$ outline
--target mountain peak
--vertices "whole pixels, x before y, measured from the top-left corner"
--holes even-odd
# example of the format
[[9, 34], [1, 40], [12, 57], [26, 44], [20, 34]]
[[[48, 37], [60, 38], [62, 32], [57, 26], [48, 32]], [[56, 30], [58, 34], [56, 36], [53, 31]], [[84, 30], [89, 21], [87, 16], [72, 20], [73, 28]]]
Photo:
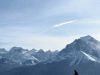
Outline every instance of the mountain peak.
[[87, 40], [95, 39], [91, 36], [89, 35], [88, 35], [83, 37], [80, 38], [80, 39], [88, 41]]
[[87, 53], [92, 55], [97, 56], [99, 57], [100, 55], [98, 55], [98, 53], [100, 50], [100, 42], [98, 41], [94, 38], [89, 35], [87, 36], [81, 37], [78, 39], [77, 39], [70, 44], [69, 44], [60, 52], [63, 56], [63, 53], [66, 57], [67, 53], [75, 51], [75, 52], [82, 51], [86, 52]]
[[89, 35], [83, 37], [80, 37], [79, 41], [80, 40], [81, 40], [88, 43], [90, 42], [94, 43], [98, 43], [100, 42], [96, 40], [96, 39]]

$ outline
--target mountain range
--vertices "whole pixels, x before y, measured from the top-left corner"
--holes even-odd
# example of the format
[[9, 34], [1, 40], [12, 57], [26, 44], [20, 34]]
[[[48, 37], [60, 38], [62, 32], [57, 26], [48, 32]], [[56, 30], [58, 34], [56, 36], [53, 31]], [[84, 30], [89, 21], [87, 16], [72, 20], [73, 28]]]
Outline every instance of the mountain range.
[[8, 52], [6, 49], [0, 49], [0, 74], [3, 75], [72, 75], [74, 74], [74, 70], [77, 70], [79, 73], [79, 75], [99, 75], [100, 73], [100, 42], [98, 41], [94, 38], [88, 35], [89, 36], [80, 37], [79, 39], [75, 39], [72, 43], [68, 44], [67, 46], [60, 51], [53, 51], [55, 52], [49, 51], [45, 51], [41, 49], [40, 50], [32, 49], [33, 50], [24, 49], [20, 47], [15, 47], [11, 48]]

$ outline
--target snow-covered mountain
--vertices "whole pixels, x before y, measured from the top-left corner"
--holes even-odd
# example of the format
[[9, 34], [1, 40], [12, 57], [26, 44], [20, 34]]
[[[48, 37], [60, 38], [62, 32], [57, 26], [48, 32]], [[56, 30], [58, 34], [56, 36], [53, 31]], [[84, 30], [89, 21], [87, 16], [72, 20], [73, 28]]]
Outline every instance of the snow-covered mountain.
[[11, 48], [11, 50], [6, 54], [6, 58], [8, 58], [8, 59], [13, 61], [14, 62], [19, 63], [17, 64], [22, 64], [31, 65], [32, 64], [33, 65], [39, 62], [39, 60], [33, 56], [27, 53], [29, 51], [26, 49], [24, 49], [20, 47], [15, 47]]
[[53, 52], [51, 51], [45, 51], [41, 49], [39, 50], [34, 49], [30, 50], [24, 49], [20, 47], [13, 47], [8, 51], [7, 51], [4, 49], [0, 49], [0, 59], [3, 60], [4, 59], [7, 63], [9, 59], [9, 64], [11, 60], [11, 63], [14, 62], [20, 65], [33, 65], [44, 62], [50, 62], [55, 59], [53, 58], [56, 57], [56, 56], [58, 52], [58, 51]]
[[32, 50], [28, 52], [32, 54], [31, 55], [36, 57], [40, 62], [50, 62], [55, 58], [58, 53], [58, 51], [55, 51], [53, 52], [49, 50], [50, 51], [45, 51], [41, 49], [37, 51]]
[[[58, 75], [66, 75], [68, 72], [65, 71], [69, 69], [69, 68], [73, 69], [71, 68], [77, 69], [80, 74], [83, 75], [99, 75], [100, 73], [99, 68], [100, 70], [100, 42], [96, 40], [92, 37], [88, 35], [89, 36], [82, 37], [78, 39], [77, 39], [70, 44], [68, 44], [65, 48], [60, 51], [54, 51], [56, 52], [49, 51], [45, 51], [41, 49], [39, 50], [34, 49], [30, 50], [24, 49], [20, 47], [14, 47], [7, 51], [4, 49], [0, 49], [0, 67], [2, 67], [4, 71], [6, 68], [9, 69], [8, 67], [10, 67], [10, 72], [9, 70], [7, 74], [4, 73], [4, 75], [8, 75], [8, 73], [10, 73], [9, 75], [17, 74], [16, 73], [16, 72], [20, 75], [21, 73], [24, 74], [24, 70], [26, 72], [25, 75], [31, 75], [37, 73], [39, 73], [36, 75], [42, 75], [41, 73], [43, 73], [43, 75], [51, 74], [49, 73], [53, 73], [53, 75], [57, 74]], [[17, 69], [18, 71], [18, 72], [16, 71]], [[0, 71], [2, 70], [1, 68]], [[72, 75], [71, 73], [70, 75]]]
[[83, 63], [90, 61], [100, 63], [100, 42], [94, 39], [93, 37], [89, 36], [84, 36], [86, 37], [82, 37], [78, 39], [77, 39], [73, 42], [72, 43], [67, 45], [60, 53], [59, 51], [58, 58], [59, 56], [60, 60], [63, 60], [68, 59], [66, 60], [70, 59], [71, 60], [70, 63], [72, 65], [78, 64], [81, 63], [85, 62]]
[[92, 60], [96, 60], [94, 61], [99, 63], [100, 61], [100, 42], [96, 40], [92, 37], [88, 35], [89, 36], [82, 37], [78, 39], [77, 39], [70, 44], [69, 44], [62, 50], [60, 52], [56, 51], [52, 52], [53, 51], [45, 51], [41, 49], [40, 50], [32, 49], [33, 50], [24, 49], [20, 47], [14, 47], [12, 48], [8, 51], [7, 51], [4, 49], [0, 49], [0, 59], [5, 58], [12, 62], [12, 61], [19, 64], [30, 65], [34, 65], [38, 63], [49, 63], [63, 60], [67, 59], [70, 63], [71, 65], [78, 64], [85, 61], [86, 63], [86, 60], [89, 61], [95, 62]]

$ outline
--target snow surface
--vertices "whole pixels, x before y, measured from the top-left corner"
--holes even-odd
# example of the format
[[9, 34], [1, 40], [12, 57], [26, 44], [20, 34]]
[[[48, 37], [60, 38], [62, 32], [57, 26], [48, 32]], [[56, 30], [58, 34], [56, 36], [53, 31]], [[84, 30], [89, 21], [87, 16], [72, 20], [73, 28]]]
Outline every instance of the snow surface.
[[97, 60], [90, 55], [82, 51], [81, 52], [86, 56], [87, 56], [89, 60], [93, 61], [98, 62]]

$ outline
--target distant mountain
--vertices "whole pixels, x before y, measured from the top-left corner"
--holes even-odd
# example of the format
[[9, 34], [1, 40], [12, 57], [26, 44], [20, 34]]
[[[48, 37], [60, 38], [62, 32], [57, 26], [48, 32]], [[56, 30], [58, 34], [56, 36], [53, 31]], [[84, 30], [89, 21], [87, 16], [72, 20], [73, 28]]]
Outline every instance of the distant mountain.
[[0, 58], [3, 58], [6, 54], [7, 53], [6, 49], [2, 48], [0, 50]]
[[14, 62], [20, 65], [35, 65], [42, 62], [46, 62], [44, 63], [50, 62], [54, 60], [54, 56], [55, 58], [56, 56], [58, 52], [58, 51], [53, 52], [49, 51], [45, 51], [41, 49], [40, 50], [32, 49], [33, 50], [24, 49], [20, 47], [13, 47], [8, 51], [7, 51], [4, 49], [0, 49], [0, 58], [1, 60], [5, 58], [6, 59], [10, 61]]
[[[92, 37], [88, 35], [89, 36], [80, 37], [82, 38], [77, 39], [70, 44], [68, 44], [65, 48], [60, 51], [54, 51], [56, 52], [49, 51], [45, 51], [41, 49], [39, 50], [34, 49], [30, 50], [24, 49], [20, 47], [14, 47], [9, 51], [1, 50], [1, 53], [3, 53], [3, 55], [0, 59], [0, 66], [3, 67], [3, 68], [3, 72], [1, 67], [0, 73], [3, 75], [73, 75], [74, 73], [74, 69], [78, 71], [79, 75], [99, 75], [100, 73], [100, 42], [95, 39]], [[4, 66], [6, 64], [7, 65], [9, 64], [10, 66]], [[4, 69], [7, 68], [8, 68], [6, 71]], [[12, 65], [13, 67], [9, 67]], [[3, 63], [4, 65], [2, 65]], [[15, 65], [17, 66], [14, 66]]]
[[29, 51], [26, 49], [24, 49], [20, 47], [15, 47], [11, 48], [11, 50], [6, 54], [6, 58], [8, 58], [8, 59], [13, 61], [19, 64], [30, 65], [34, 65], [39, 62], [39, 60], [33, 56], [27, 53]]
[[45, 51], [41, 49], [39, 50], [34, 52], [34, 49], [32, 53], [32, 50], [28, 52], [30, 52], [32, 56], [34, 56], [41, 62], [49, 62], [53, 61], [56, 56], [58, 53], [58, 51], [53, 51], [55, 52], [49, 51]]

